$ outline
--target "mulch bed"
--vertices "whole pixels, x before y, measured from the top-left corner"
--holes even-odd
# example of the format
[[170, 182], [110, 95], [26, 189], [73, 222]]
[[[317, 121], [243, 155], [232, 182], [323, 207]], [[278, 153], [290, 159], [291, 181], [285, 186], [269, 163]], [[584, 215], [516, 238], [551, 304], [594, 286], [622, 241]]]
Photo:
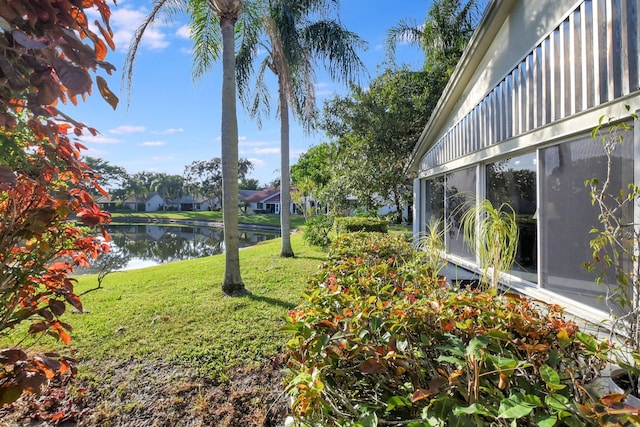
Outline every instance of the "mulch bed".
[[67, 384], [52, 384], [39, 396], [25, 395], [13, 404], [0, 408], [0, 426], [119, 426], [136, 427], [159, 426], [282, 427], [288, 414], [287, 397], [283, 391], [282, 378], [283, 363], [277, 357], [257, 368], [237, 368], [229, 371], [227, 380], [217, 383], [197, 375], [195, 371], [174, 364], [141, 360], [113, 363], [93, 368], [94, 379], [78, 378]]

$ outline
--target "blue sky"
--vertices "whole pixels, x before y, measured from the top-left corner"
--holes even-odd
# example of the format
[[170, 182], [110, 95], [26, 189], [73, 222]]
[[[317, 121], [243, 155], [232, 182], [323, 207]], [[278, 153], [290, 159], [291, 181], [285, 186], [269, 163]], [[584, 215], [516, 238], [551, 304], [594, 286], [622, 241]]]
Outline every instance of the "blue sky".
[[[211, 73], [194, 82], [192, 78], [191, 42], [186, 29], [186, 16], [176, 16], [173, 22], [158, 24], [146, 34], [135, 65], [131, 99], [127, 108], [127, 95], [121, 92], [122, 66], [131, 36], [150, 8], [150, 1], [122, 0], [112, 7], [111, 26], [115, 33], [116, 51], [109, 53], [107, 60], [116, 66], [117, 70], [112, 76], [105, 76], [112, 91], [120, 97], [120, 104], [115, 111], [101, 98], [94, 87], [94, 95], [76, 107], [69, 105], [60, 108], [75, 119], [97, 129], [101, 133], [96, 137], [84, 137], [83, 142], [88, 148], [84, 155], [102, 158], [112, 164], [123, 167], [131, 174], [142, 171], [162, 172], [172, 174], [183, 174], [185, 166], [196, 160], [204, 160], [220, 156], [220, 124], [221, 64], [217, 64]], [[341, 0], [341, 18], [344, 24], [368, 42], [368, 49], [360, 53], [371, 77], [377, 75], [377, 67], [386, 60], [384, 42], [387, 30], [402, 19], [412, 19], [421, 24], [431, 4], [431, 0]], [[243, 110], [238, 102], [239, 149], [241, 157], [249, 158], [255, 166], [249, 176], [267, 184], [279, 175], [279, 124], [274, 112], [271, 117], [263, 119], [262, 129]], [[312, 145], [322, 142], [325, 138], [321, 132], [306, 136], [296, 122], [292, 122], [290, 144], [291, 164]], [[331, 81], [322, 70], [318, 68], [316, 95], [319, 106], [337, 93], [345, 94], [345, 87]], [[399, 46], [397, 52], [398, 62], [406, 63], [415, 69], [420, 67], [423, 59], [421, 51], [417, 47]], [[274, 81], [272, 103], [275, 107], [276, 86]]]

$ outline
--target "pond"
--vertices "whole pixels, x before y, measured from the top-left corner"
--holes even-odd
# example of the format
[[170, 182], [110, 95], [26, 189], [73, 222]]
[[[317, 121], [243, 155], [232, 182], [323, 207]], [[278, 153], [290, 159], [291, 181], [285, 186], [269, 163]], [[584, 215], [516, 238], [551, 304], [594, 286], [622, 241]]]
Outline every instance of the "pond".
[[[168, 225], [148, 224], [137, 224], [135, 225], [109, 225], [108, 229], [112, 239], [110, 252], [98, 258], [90, 268], [77, 269], [77, 274], [84, 274], [97, 273], [106, 269], [111, 271], [126, 270], [151, 266], [168, 262], [203, 257], [223, 253], [224, 247], [223, 228], [204, 226]], [[280, 233], [271, 231], [240, 230], [240, 248], [254, 245], [260, 242], [279, 237]]]

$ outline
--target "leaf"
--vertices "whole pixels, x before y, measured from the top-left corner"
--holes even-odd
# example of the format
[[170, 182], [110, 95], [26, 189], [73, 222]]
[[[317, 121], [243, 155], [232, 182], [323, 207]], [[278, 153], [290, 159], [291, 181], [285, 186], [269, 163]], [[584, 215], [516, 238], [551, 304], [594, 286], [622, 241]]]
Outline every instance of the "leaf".
[[61, 59], [54, 59], [53, 62], [54, 69], [61, 82], [68, 90], [71, 95], [81, 94], [89, 91], [91, 87], [91, 79], [88, 74], [87, 71], [79, 67], [74, 66]]
[[389, 412], [393, 410], [398, 407], [408, 407], [412, 406], [411, 402], [406, 397], [402, 396], [392, 396], [387, 402], [386, 412]]
[[489, 343], [489, 338], [485, 336], [475, 336], [469, 343], [466, 350], [466, 356], [474, 356], [479, 357], [479, 350], [486, 347]]
[[29, 328], [28, 332], [32, 334], [39, 333], [44, 331], [48, 329], [48, 324], [44, 322], [40, 321], [36, 322], [34, 322]]
[[64, 345], [69, 345], [71, 342], [71, 338], [69, 334], [62, 329], [59, 329], [58, 331], [60, 339], [66, 344]]
[[0, 389], [0, 403], [4, 405], [5, 404], [10, 404], [14, 402], [21, 396], [22, 392], [22, 388], [16, 385], [9, 385], [8, 387], [4, 387]]
[[566, 385], [560, 383], [560, 377], [558, 373], [554, 369], [549, 366], [545, 364], [545, 365], [540, 366], [539, 370], [541, 375], [547, 386], [552, 390], [560, 390], [565, 389]]
[[65, 312], [66, 308], [65, 304], [61, 301], [57, 300], [50, 300], [49, 302], [49, 306], [51, 310], [56, 316], [60, 316]]
[[569, 399], [561, 394], [555, 394], [551, 395], [547, 395], [545, 398], [545, 402], [549, 407], [559, 411], [567, 410], [570, 405]]
[[557, 421], [558, 421], [557, 416], [553, 415], [539, 415], [539, 416], [535, 418], [535, 425], [539, 427], [552, 427], [556, 425]]
[[64, 296], [66, 301], [79, 311], [82, 312], [83, 310], [82, 304], [79, 297], [77, 296], [78, 295], [65, 293]]
[[27, 354], [23, 350], [7, 348], [7, 349], [0, 350], [0, 363], [5, 364], [14, 364], [19, 361], [23, 361], [27, 359]]
[[454, 410], [454, 414], [457, 415], [465, 414], [470, 415], [482, 415], [490, 418], [494, 418], [494, 414], [492, 414], [485, 408], [477, 404], [473, 404], [467, 407], [456, 407]]
[[365, 361], [360, 365], [360, 372], [364, 374], [374, 374], [381, 371], [384, 368], [382, 364], [376, 359], [369, 359]]
[[527, 416], [532, 412], [534, 408], [533, 405], [528, 404], [520, 400], [519, 396], [511, 396], [507, 399], [502, 399], [498, 412], [498, 418], [517, 419]]
[[42, 49], [47, 47], [47, 44], [33, 39], [28, 36], [23, 32], [17, 29], [12, 29], [11, 33], [15, 41], [22, 46], [28, 49]]
[[432, 394], [429, 390], [423, 389], [418, 389], [413, 393], [411, 401], [415, 403], [416, 402], [427, 398], [431, 396]]
[[101, 95], [110, 106], [115, 110], [116, 110], [119, 100], [117, 96], [110, 90], [105, 79], [100, 76], [96, 76], [96, 80], [97, 86]]
[[102, 26], [98, 20], [93, 21], [95, 24], [99, 29], [106, 42], [112, 50], [115, 50], [116, 48], [115, 44], [112, 38], [112, 34], [103, 27]]
[[34, 359], [35, 364], [43, 371], [47, 379], [52, 379], [59, 370], [60, 370], [61, 366], [60, 362], [52, 358], [44, 357], [44, 358], [37, 356]]

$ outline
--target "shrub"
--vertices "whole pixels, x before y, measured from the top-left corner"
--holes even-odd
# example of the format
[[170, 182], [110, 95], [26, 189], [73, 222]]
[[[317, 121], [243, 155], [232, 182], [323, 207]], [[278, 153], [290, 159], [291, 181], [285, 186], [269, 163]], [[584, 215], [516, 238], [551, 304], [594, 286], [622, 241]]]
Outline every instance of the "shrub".
[[386, 425], [433, 426], [460, 425], [584, 425], [595, 422], [580, 413], [578, 402], [588, 399], [582, 385], [594, 378], [603, 366], [608, 346], [581, 332], [574, 322], [564, 320], [560, 307], [531, 301], [520, 295], [454, 291], [435, 284], [420, 259], [413, 256], [410, 243], [378, 234], [360, 234], [338, 239], [332, 246], [329, 259], [311, 280], [303, 304], [288, 313], [285, 329], [294, 335], [288, 343], [288, 366], [287, 389], [293, 399], [292, 410], [301, 425], [369, 426]]
[[333, 219], [324, 215], [319, 215], [307, 221], [306, 220], [303, 237], [306, 242], [312, 245], [326, 247], [331, 243], [330, 234], [333, 227]]
[[386, 233], [388, 230], [388, 223], [384, 220], [378, 218], [357, 216], [355, 217], [344, 217], [336, 218], [335, 222], [336, 226], [336, 230], [338, 233], [351, 232], [358, 232], [362, 231], [367, 232], [377, 232]]

